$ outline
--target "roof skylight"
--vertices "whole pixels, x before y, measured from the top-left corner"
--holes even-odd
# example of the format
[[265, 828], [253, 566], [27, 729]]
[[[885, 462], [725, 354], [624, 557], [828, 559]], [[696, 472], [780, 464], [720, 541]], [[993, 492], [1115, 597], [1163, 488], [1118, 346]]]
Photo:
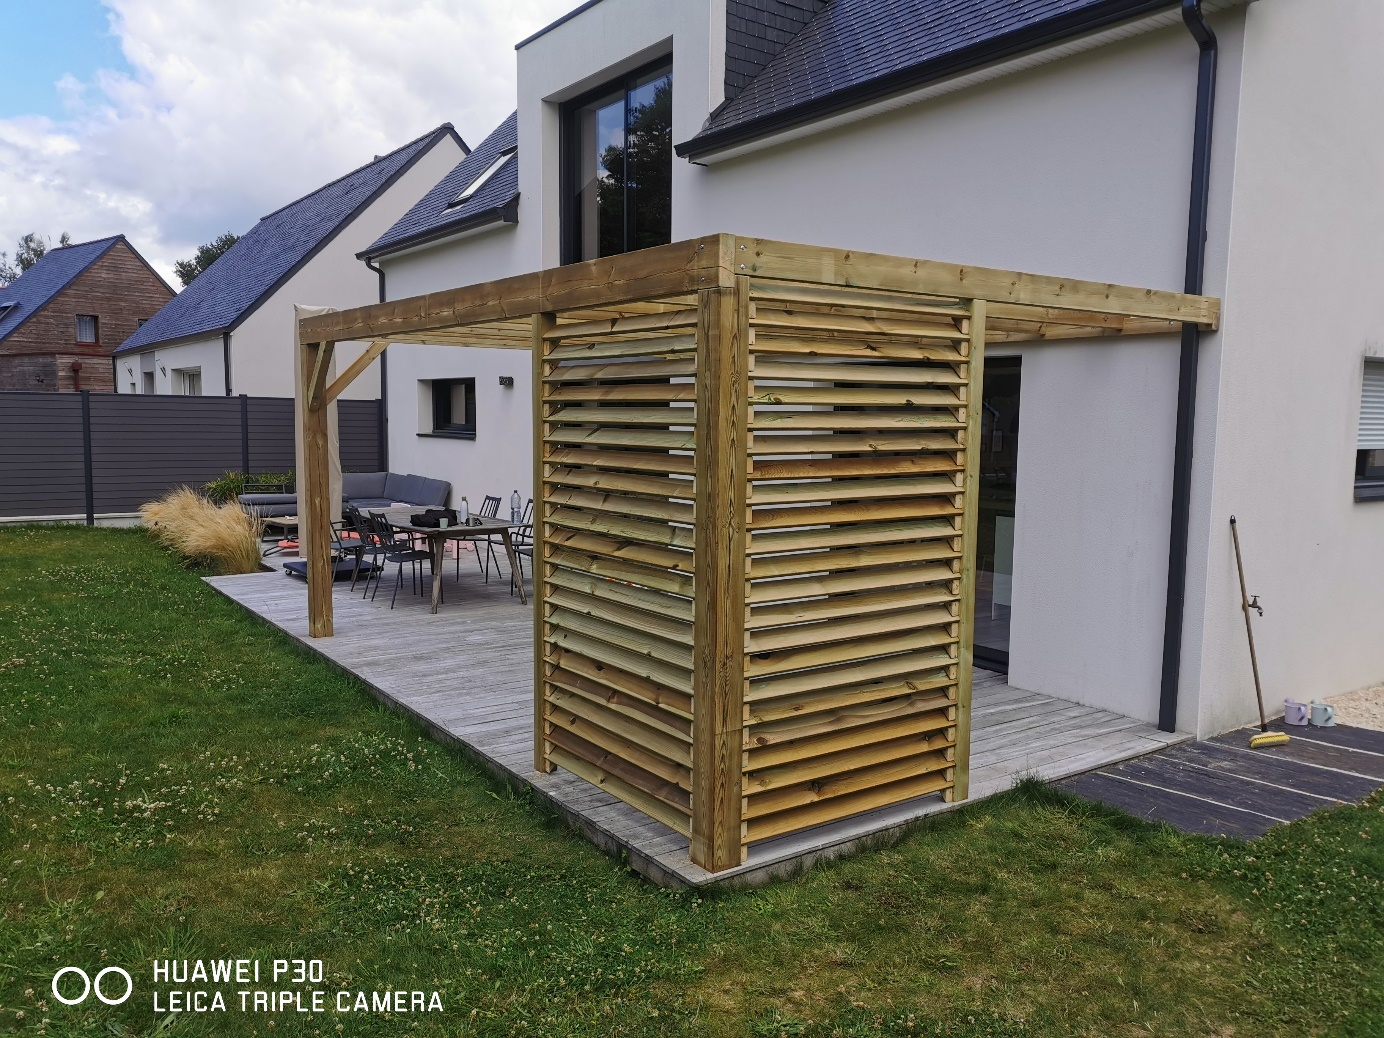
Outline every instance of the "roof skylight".
[[502, 152], [459, 194], [449, 203], [449, 207], [459, 205], [468, 201], [478, 193], [505, 165], [515, 154], [517, 149], [512, 148]]

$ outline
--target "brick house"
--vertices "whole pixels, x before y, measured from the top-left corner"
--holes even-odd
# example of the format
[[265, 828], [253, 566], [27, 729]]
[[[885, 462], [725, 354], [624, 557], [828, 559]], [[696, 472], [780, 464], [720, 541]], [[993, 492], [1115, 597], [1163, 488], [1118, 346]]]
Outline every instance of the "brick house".
[[116, 346], [131, 336], [142, 322], [151, 317], [176, 294], [123, 236], [117, 236], [53, 249], [10, 285], [0, 289], [0, 390], [55, 391], [95, 390], [114, 391], [112, 353]]

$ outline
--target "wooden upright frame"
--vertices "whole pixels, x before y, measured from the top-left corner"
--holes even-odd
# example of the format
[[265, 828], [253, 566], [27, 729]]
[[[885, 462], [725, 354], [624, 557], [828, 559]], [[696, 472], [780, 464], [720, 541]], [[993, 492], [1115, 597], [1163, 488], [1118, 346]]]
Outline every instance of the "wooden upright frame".
[[[986, 343], [1178, 332], [1183, 321], [1214, 329], [1219, 302], [1205, 297], [714, 234], [632, 254], [300, 320], [303, 522], [325, 531], [326, 408], [369, 361], [358, 362], [328, 387], [324, 373], [336, 341], [409, 342], [531, 349], [534, 375], [535, 769], [563, 767], [687, 835], [693, 861], [714, 872], [741, 863], [750, 844], [921, 795], [967, 796], [981, 387]], [[307, 537], [310, 627], [314, 637], [333, 633], [327, 536]]]

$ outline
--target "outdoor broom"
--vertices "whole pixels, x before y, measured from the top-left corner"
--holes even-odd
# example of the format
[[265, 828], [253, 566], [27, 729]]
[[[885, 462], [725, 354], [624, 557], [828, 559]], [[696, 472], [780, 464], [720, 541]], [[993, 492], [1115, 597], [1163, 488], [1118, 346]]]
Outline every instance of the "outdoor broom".
[[1236, 517], [1231, 515], [1230, 523], [1234, 545], [1242, 603], [1260, 719], [1261, 732], [1250, 738], [1250, 748], [1284, 744], [1290, 741], [1286, 733], [1269, 731], [1267, 723], [1258, 668], [1252, 624], [1251, 610], [1257, 610], [1262, 617], [1263, 611], [1255, 595], [1252, 600], [1247, 593]]

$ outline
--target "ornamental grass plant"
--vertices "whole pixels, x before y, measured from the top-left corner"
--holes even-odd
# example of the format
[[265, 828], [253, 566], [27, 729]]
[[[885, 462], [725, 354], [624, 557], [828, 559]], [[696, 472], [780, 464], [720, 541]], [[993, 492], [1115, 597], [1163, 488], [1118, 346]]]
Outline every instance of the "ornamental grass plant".
[[141, 517], [145, 526], [158, 541], [181, 556], [189, 563], [206, 566], [221, 574], [256, 573], [261, 567], [261, 539], [264, 522], [232, 501], [219, 505], [184, 485], [141, 507]]

